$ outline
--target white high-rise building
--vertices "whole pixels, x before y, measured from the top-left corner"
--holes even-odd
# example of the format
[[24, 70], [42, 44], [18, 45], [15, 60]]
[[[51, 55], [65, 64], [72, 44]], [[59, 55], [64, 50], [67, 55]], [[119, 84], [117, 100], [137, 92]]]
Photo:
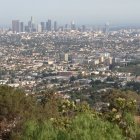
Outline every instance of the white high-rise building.
[[38, 24], [37, 27], [37, 32], [42, 32], [42, 28], [41, 24]]
[[65, 59], [64, 57], [65, 61], [69, 61], [69, 54], [67, 52], [65, 55]]

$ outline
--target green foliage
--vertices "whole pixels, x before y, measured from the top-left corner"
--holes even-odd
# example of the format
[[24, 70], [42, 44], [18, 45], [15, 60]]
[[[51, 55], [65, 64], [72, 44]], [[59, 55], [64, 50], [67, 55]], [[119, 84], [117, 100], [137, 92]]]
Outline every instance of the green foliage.
[[70, 82], [72, 82], [76, 80], [76, 77], [72, 76], [70, 78]]
[[72, 120], [70, 126], [65, 129], [64, 129], [61, 127], [57, 127], [57, 129], [53, 126], [51, 122], [39, 122], [31, 121], [26, 123], [24, 127], [24, 132], [22, 135], [22, 139], [25, 140], [94, 140], [92, 139], [97, 140], [123, 140], [125, 139], [122, 134], [122, 132], [117, 125], [114, 125], [106, 121], [105, 122], [99, 118], [95, 118], [92, 114], [82, 114], [84, 115], [80, 115], [73, 119]]
[[138, 82], [137, 82], [131, 81], [133, 82], [128, 82], [126, 86], [126, 88], [131, 89], [137, 92], [140, 92], [140, 83]]
[[68, 116], [67, 117], [71, 115], [75, 112], [76, 107], [74, 103], [75, 102], [71, 102], [68, 100], [61, 100], [58, 106], [60, 114], [64, 116]]
[[30, 112], [31, 109], [33, 113], [34, 108], [35, 100], [31, 99], [30, 97], [26, 97], [26, 95], [20, 90], [16, 89], [6, 86], [0, 86], [0, 116], [8, 119], [13, 119], [15, 117], [22, 116], [23, 112], [24, 114], [28, 114], [28, 112]]
[[51, 140], [55, 139], [56, 135], [55, 131], [51, 123], [45, 122], [40, 122], [42, 121], [38, 122], [33, 120], [31, 121], [29, 121], [24, 124], [23, 133], [21, 137], [21, 140]]
[[[62, 101], [59, 105], [59, 107], [60, 117], [56, 118], [52, 118], [48, 121], [44, 120], [44, 122], [40, 121], [30, 121], [26, 124], [24, 128], [23, 139], [29, 138], [34, 139], [39, 138], [37, 139], [43, 140], [46, 138], [52, 140], [52, 139], [61, 140], [93, 140], [99, 139], [102, 140], [112, 140], [135, 139], [136, 137], [137, 126], [135, 123], [131, 113], [127, 113], [130, 111], [135, 107], [135, 101], [131, 101], [127, 102], [127, 100], [122, 98], [116, 98], [114, 104], [113, 108], [111, 110], [111, 106], [109, 111], [103, 114], [97, 113], [99, 112], [94, 111], [89, 108], [88, 104], [84, 103], [83, 104], [75, 105], [74, 103], [67, 100], [62, 100]], [[48, 134], [53, 134], [51, 136], [49, 137], [48, 138]]]
[[131, 73], [135, 75], [140, 75], [140, 65], [138, 64], [132, 64], [124, 67], [116, 68], [115, 67], [114, 71], [122, 72]]
[[135, 92], [134, 92], [127, 90], [110, 90], [102, 94], [101, 99], [103, 102], [108, 102], [112, 104], [113, 105], [115, 100], [118, 98], [123, 98], [127, 100], [128, 102], [130, 99], [135, 100], [138, 102], [140, 101], [140, 96]]
[[0, 121], [10, 120], [11, 122], [16, 120], [16, 126], [11, 130], [12, 134], [10, 139], [15, 140], [94, 140], [124, 140], [128, 139], [135, 140], [140, 133], [137, 131], [139, 130], [137, 125], [135, 122], [134, 118], [136, 106], [137, 103], [135, 99], [139, 99], [139, 96], [137, 96], [133, 92], [127, 91], [120, 91], [118, 90], [110, 91], [105, 95], [103, 95], [104, 99], [104, 102], [109, 102], [110, 104], [106, 111], [98, 112], [94, 110], [85, 102], [80, 103], [76, 105], [73, 101], [67, 100], [58, 99], [56, 95], [53, 91], [42, 92], [41, 94], [35, 95], [31, 95], [27, 96], [24, 92], [18, 89], [13, 88], [6, 86], [0, 86]]
[[132, 99], [127, 100], [124, 98], [120, 98], [120, 97], [116, 99], [114, 99], [114, 100], [111, 104], [108, 112], [104, 113], [103, 119], [104, 118], [113, 123], [118, 125], [119, 128], [123, 131], [123, 135], [128, 138], [135, 139], [136, 137], [136, 132], [138, 127], [137, 126], [135, 122], [134, 123], [134, 118], [131, 116], [134, 116], [134, 114], [136, 107], [136, 100], [132, 100]]
[[106, 140], [113, 140], [111, 139], [118, 140], [123, 140], [124, 138], [121, 131], [117, 125], [114, 125], [108, 122], [109, 121], [104, 121], [97, 117], [93, 117], [95, 116], [91, 114], [84, 114], [77, 117], [77, 118], [73, 120], [71, 130], [73, 131], [71, 132], [70, 133], [70, 139], [88, 140]]

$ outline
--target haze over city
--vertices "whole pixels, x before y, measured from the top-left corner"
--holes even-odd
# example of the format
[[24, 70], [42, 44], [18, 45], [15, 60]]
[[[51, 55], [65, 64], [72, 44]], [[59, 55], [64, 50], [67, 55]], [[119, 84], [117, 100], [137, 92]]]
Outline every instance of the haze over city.
[[140, 1], [138, 0], [114, 0], [116, 1], [108, 0], [60, 0], [62, 1], [54, 0], [26, 0], [22, 1], [16, 0], [9, 1], [7, 0], [3, 0], [5, 1], [1, 1], [0, 16], [1, 21], [0, 24], [2, 26], [7, 26], [11, 25], [11, 20], [13, 19], [17, 19], [21, 20], [25, 22], [29, 20], [30, 16], [34, 16], [35, 22], [39, 22], [43, 20], [43, 21], [48, 19], [56, 20], [61, 24], [68, 23], [72, 20], [74, 20], [79, 24], [103, 24], [108, 21], [113, 25], [122, 25], [126, 24], [131, 25], [131, 24], [135, 25], [140, 23], [140, 13], [139, 9]]

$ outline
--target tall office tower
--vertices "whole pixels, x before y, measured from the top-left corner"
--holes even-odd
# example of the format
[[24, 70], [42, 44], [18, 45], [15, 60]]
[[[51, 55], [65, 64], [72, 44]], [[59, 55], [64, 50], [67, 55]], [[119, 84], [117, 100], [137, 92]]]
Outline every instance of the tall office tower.
[[54, 31], [56, 32], [58, 30], [57, 23], [55, 20], [54, 25]]
[[48, 21], [46, 25], [47, 31], [51, 31], [52, 29], [51, 20], [48, 20]]
[[109, 23], [108, 21], [105, 25], [105, 26], [104, 32], [107, 38], [109, 31]]
[[22, 22], [20, 22], [20, 32], [24, 32], [24, 23]]
[[31, 31], [31, 21], [28, 21], [28, 29], [30, 33]]
[[65, 29], [67, 32], [68, 28], [68, 24], [65, 24]]
[[36, 32], [37, 30], [37, 25], [33, 23], [32, 26], [32, 32]]
[[82, 32], [85, 32], [86, 30], [86, 26], [84, 25], [82, 25]]
[[20, 24], [19, 25], [19, 20], [12, 20], [12, 30], [14, 33], [17, 32], [15, 33], [19, 32], [19, 28]]
[[37, 27], [37, 32], [42, 32], [42, 28], [41, 24], [38, 24]]
[[40, 25], [41, 23], [41, 29], [43, 33], [45, 30], [45, 22], [41, 22]]
[[25, 26], [25, 32], [29, 32], [29, 26]]
[[32, 32], [33, 30], [33, 17], [31, 15], [31, 18], [29, 22], [28, 21], [29, 32]]
[[48, 22], [46, 22], [45, 30], [48, 31], [47, 29], [48, 27]]
[[71, 30], [76, 30], [75, 22], [73, 20], [71, 23]]

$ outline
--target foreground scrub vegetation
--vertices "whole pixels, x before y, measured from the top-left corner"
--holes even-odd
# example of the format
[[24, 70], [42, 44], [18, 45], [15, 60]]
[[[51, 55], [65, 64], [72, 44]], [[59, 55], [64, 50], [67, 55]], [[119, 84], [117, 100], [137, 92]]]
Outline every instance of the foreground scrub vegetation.
[[[134, 119], [137, 112], [137, 100], [130, 98], [125, 98], [128, 97], [126, 93], [122, 92], [122, 94], [120, 97], [120, 91], [114, 91], [116, 92], [115, 96], [110, 96], [108, 97], [110, 101], [108, 106], [98, 111], [95, 110], [85, 102], [79, 103], [75, 103], [70, 100], [66, 100], [59, 98], [56, 94], [51, 91], [44, 92], [38, 95], [33, 95], [27, 96], [20, 90], [5, 86], [1, 86], [0, 89], [0, 132], [2, 139], [17, 140], [100, 140], [127, 140], [129, 139], [134, 140], [138, 140], [140, 135], [139, 126]], [[114, 95], [114, 92], [110, 95]], [[107, 100], [107, 94], [106, 97]]]

